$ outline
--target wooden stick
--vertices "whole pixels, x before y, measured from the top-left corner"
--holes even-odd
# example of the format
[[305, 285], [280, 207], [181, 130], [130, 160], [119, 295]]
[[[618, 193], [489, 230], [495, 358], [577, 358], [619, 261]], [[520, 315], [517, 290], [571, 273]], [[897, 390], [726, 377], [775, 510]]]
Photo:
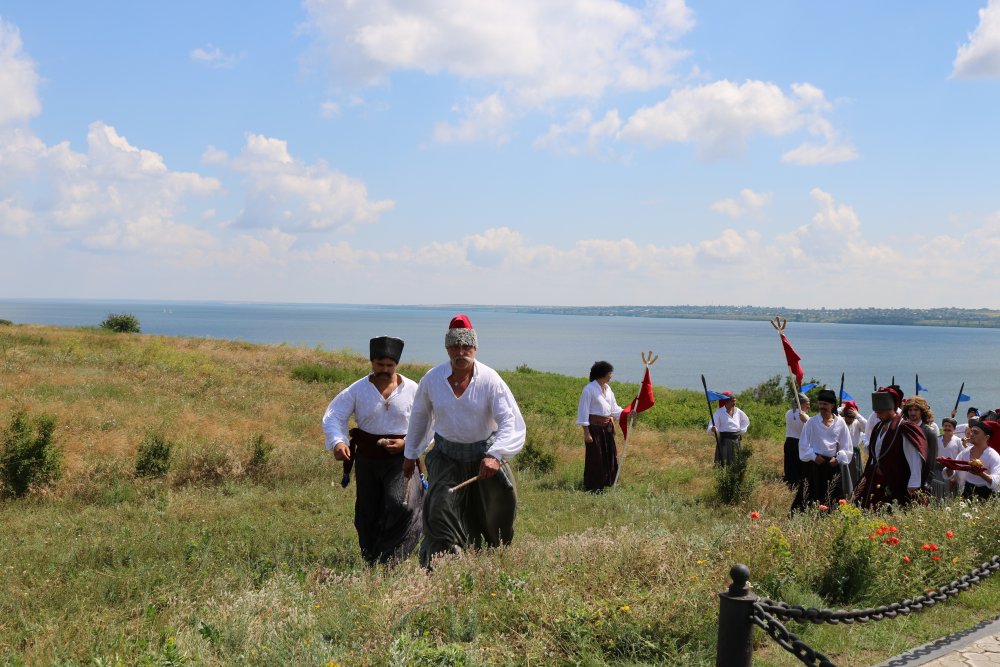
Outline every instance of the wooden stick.
[[411, 485], [413, 479], [416, 475], [412, 474], [407, 480], [404, 489], [404, 493], [403, 506], [408, 507], [409, 494]]
[[479, 480], [479, 476], [477, 475], [453, 487], [449, 488], [449, 493], [453, 493]]

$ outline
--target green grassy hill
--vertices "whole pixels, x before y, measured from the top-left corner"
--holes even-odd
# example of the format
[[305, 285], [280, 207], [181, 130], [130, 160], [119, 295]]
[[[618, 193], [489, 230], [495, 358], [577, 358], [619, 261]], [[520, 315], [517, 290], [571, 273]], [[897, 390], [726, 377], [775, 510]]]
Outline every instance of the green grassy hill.
[[[52, 441], [61, 453], [61, 476], [17, 498], [8, 491], [0, 500], [0, 664], [114, 665], [243, 664], [363, 665], [624, 664], [710, 665], [714, 659], [718, 597], [733, 562], [748, 563], [757, 592], [808, 606], [862, 606], [896, 601], [961, 574], [999, 551], [996, 506], [929, 508], [895, 516], [863, 517], [850, 507], [786, 518], [792, 494], [779, 483], [784, 407], [740, 397], [751, 419], [753, 492], [738, 506], [717, 501], [711, 461], [714, 444], [704, 431], [707, 409], [701, 394], [656, 387], [657, 405], [641, 415], [625, 458], [620, 489], [599, 496], [580, 492], [584, 447], [574, 416], [583, 380], [523, 369], [503, 373], [523, 409], [530, 439], [515, 463], [520, 503], [513, 546], [443, 561], [428, 575], [412, 560], [392, 570], [363, 567], [352, 526], [354, 488], [339, 488], [340, 466], [324, 451], [319, 418], [335, 393], [366, 372], [367, 361], [337, 352], [211, 340], [113, 334], [99, 330], [0, 325], [0, 454], [9, 450], [14, 415], [55, 417]], [[923, 614], [852, 628], [789, 626], [840, 665], [867, 665], [995, 614], [1000, 604], [1000, 586], [993, 582]], [[756, 664], [799, 664], [769, 640], [758, 639]], [[898, 526], [899, 544], [889, 544], [875, 533], [882, 524]], [[637, 385], [615, 384], [614, 391], [623, 402], [636, 393]], [[417, 380], [427, 368], [403, 365], [402, 372]]]

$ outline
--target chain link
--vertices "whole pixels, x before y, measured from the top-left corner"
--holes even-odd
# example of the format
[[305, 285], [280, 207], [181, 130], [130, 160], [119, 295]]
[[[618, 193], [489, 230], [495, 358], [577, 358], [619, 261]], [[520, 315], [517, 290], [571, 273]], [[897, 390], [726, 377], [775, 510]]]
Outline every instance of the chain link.
[[799, 639], [795, 634], [789, 631], [773, 616], [765, 611], [759, 603], [754, 603], [753, 608], [752, 622], [761, 628], [784, 649], [793, 655], [804, 664], [816, 667], [837, 667], [825, 655], [812, 648]]
[[915, 598], [874, 608], [849, 610], [840, 610], [807, 608], [782, 602], [776, 603], [768, 599], [760, 600], [757, 604], [764, 613], [785, 620], [795, 620], [804, 622], [833, 624], [878, 621], [921, 611], [958, 594], [979, 583], [1000, 569], [1000, 554], [974, 569], [970, 573]]

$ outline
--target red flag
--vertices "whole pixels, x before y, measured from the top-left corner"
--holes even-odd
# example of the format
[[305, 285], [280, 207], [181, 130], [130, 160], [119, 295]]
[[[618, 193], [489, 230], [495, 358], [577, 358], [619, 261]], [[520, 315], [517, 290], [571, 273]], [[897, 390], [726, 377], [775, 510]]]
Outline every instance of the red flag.
[[799, 363], [801, 359], [792, 347], [784, 334], [782, 332], [781, 339], [788, 367], [795, 377], [797, 385], [801, 386], [804, 375], [804, 373]]
[[631, 404], [624, 409], [619, 418], [619, 423], [623, 433], [623, 437], [627, 437], [628, 427], [628, 419], [633, 410], [637, 413], [647, 410], [654, 405], [655, 401], [649, 368], [647, 366], [638, 394]]

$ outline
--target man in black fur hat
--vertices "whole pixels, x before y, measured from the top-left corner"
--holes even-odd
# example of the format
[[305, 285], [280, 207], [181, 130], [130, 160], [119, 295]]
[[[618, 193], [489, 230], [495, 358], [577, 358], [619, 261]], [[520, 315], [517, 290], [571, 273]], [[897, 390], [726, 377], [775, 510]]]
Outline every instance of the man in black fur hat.
[[[370, 339], [371, 373], [350, 385], [335, 397], [324, 414], [323, 423], [327, 449], [333, 451], [335, 459], [356, 464], [356, 487], [355, 520], [362, 556], [368, 564], [400, 562], [408, 557], [419, 541], [421, 526], [422, 485], [417, 481], [410, 485], [402, 473], [404, 440], [417, 387], [416, 383], [396, 372], [404, 344], [401, 339], [385, 336]], [[358, 428], [349, 429], [349, 419], [353, 414]]]
[[855, 490], [855, 500], [864, 508], [874, 508], [887, 503], [896, 503], [903, 506], [907, 505], [920, 493], [926, 482], [929, 473], [928, 448], [925, 435], [921, 428], [912, 422], [907, 422], [898, 411], [903, 402], [903, 393], [897, 384], [881, 388], [872, 394], [872, 404], [878, 422], [874, 428], [869, 443], [869, 458], [861, 480]]

